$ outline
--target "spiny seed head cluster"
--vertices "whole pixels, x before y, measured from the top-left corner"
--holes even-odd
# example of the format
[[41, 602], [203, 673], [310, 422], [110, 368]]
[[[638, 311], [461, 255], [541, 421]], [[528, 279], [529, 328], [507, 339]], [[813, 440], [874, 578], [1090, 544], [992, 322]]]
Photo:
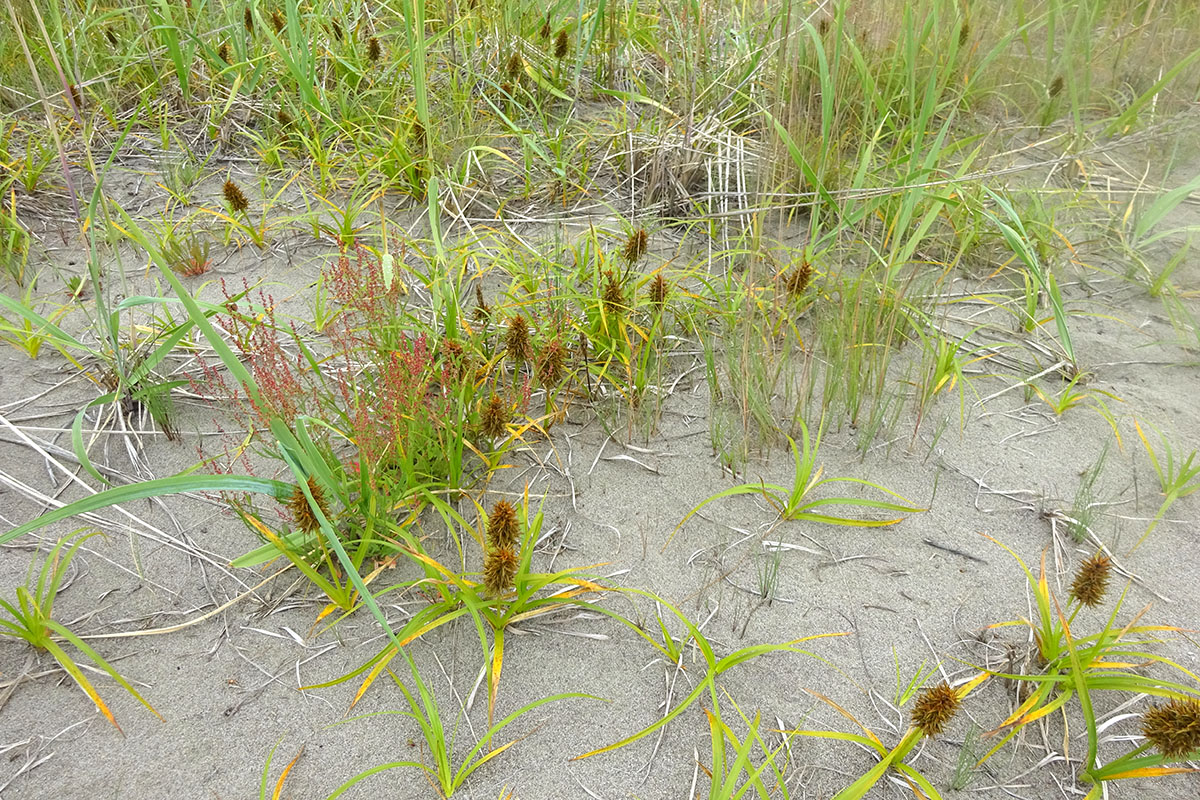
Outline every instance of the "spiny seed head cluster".
[[217, 54], [220, 60], [227, 64], [231, 64], [230, 45], [226, 42], [220, 45]]
[[611, 270], [606, 271], [606, 282], [603, 295], [603, 302], [605, 310], [608, 314], [619, 314], [621, 310], [625, 305], [625, 296], [623, 287], [618, 279]]
[[544, 344], [538, 354], [535, 366], [536, 376], [541, 386], [548, 389], [555, 386], [561, 381], [568, 352], [557, 337]]
[[244, 11], [243, 18], [244, 27], [248, 33], [253, 34], [255, 30], [254, 20], [252, 11], [250, 7], [246, 7]]
[[806, 259], [801, 261], [798, 265], [786, 274], [784, 281], [785, 289], [789, 295], [796, 297], [804, 293], [811, 283], [813, 271], [810, 263]]
[[[296, 486], [289, 499], [287, 505], [298, 528], [302, 531], [310, 534], [319, 529], [320, 525], [319, 521], [303, 490], [300, 486]], [[307, 482], [308, 489], [321, 513], [328, 519], [330, 512], [323, 490], [311, 475]]]
[[648, 235], [644, 228], [640, 228], [629, 235], [623, 250], [623, 256], [631, 264], [637, 262], [646, 254], [648, 247]]
[[1146, 738], [1165, 756], [1170, 759], [1196, 758], [1194, 753], [1200, 749], [1200, 701], [1193, 698], [1187, 699], [1171, 699], [1162, 706], [1154, 706], [1143, 715], [1142, 731]]
[[519, 51], [514, 50], [507, 60], [504, 71], [506, 76], [512, 81], [518, 81], [524, 72], [524, 63], [521, 55]]
[[1049, 97], [1053, 98], [1060, 94], [1064, 86], [1064, 78], [1060, 75], [1054, 78], [1049, 88]]
[[333, 35], [338, 41], [342, 41], [345, 38], [341, 24], [336, 19], [332, 19], [330, 22]]
[[502, 594], [513, 586], [519, 562], [516, 553], [510, 548], [493, 548], [488, 550], [484, 562], [483, 576], [485, 589], [494, 596]]
[[958, 46], [961, 48], [968, 42], [971, 34], [971, 30], [969, 20], [964, 20], [960, 27], [958, 39]]
[[241, 189], [231, 178], [223, 184], [223, 195], [231, 210], [236, 213], [241, 213], [246, 211], [249, 207], [249, 203]]
[[501, 500], [494, 505], [488, 518], [487, 525], [487, 536], [488, 542], [492, 548], [515, 548], [519, 537], [519, 524], [515, 508], [507, 501]]
[[447, 376], [455, 380], [461, 380], [466, 373], [467, 361], [465, 352], [461, 344], [451, 338], [446, 338], [441, 342], [440, 354], [442, 358], [443, 368]]
[[554, 43], [554, 57], [559, 60], [563, 59], [568, 55], [569, 49], [569, 37], [566, 29], [562, 29], [558, 33]]
[[368, 41], [367, 56], [369, 61], [374, 62], [379, 61], [382, 55], [382, 49], [379, 41], [377, 37], [371, 36]]
[[923, 690], [915, 703], [912, 713], [912, 724], [926, 736], [933, 737], [939, 735], [958, 710], [960, 699], [955, 689], [944, 682], [936, 686]]
[[286, 109], [281, 106], [278, 110], [276, 115], [278, 123], [282, 127], [287, 128], [292, 126], [294, 122], [294, 118]]
[[498, 439], [506, 435], [509, 416], [509, 410], [506, 404], [498, 395], [492, 394], [490, 398], [484, 405], [481, 413], [480, 428], [482, 434], [491, 439]]
[[286, 25], [286, 21], [282, 14], [277, 9], [271, 12], [271, 21], [272, 27], [277, 35], [281, 34]]
[[517, 314], [509, 318], [506, 339], [506, 347], [508, 356], [515, 362], [521, 363], [530, 359], [532, 354], [532, 350], [530, 342], [529, 327], [523, 315]]
[[660, 310], [664, 307], [669, 293], [669, 287], [661, 272], [655, 274], [649, 285], [649, 300], [654, 307]]
[[1098, 606], [1102, 601], [1107, 590], [1111, 575], [1112, 567], [1111, 559], [1103, 553], [1098, 553], [1081, 564], [1077, 572], [1071, 588], [1071, 596], [1078, 600], [1082, 606], [1093, 607]]

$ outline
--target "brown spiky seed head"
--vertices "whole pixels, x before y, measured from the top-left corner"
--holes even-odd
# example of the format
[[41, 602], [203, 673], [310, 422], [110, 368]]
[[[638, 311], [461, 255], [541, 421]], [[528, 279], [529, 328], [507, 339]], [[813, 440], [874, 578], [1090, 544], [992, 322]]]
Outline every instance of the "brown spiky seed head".
[[119, 43], [119, 39], [116, 33], [112, 28], [105, 29], [105, 36], [111, 46], [116, 47]]
[[532, 354], [528, 324], [523, 315], [517, 314], [509, 318], [506, 339], [506, 348], [508, 356], [516, 362], [520, 363], [529, 360]]
[[295, 122], [294, 118], [287, 110], [282, 107], [280, 107], [277, 112], [277, 120], [281, 127], [288, 128]]
[[[320, 525], [319, 521], [303, 490], [300, 486], [296, 486], [289, 499], [287, 505], [298, 528], [305, 533], [312, 533], [319, 529]], [[329, 509], [322, 488], [316, 482], [314, 478], [310, 476], [307, 482], [308, 489], [321, 513], [328, 519], [329, 515]]]
[[552, 29], [549, 14], [540, 30], [540, 35], [543, 40], [549, 40], [552, 34]]
[[516, 554], [510, 548], [498, 548], [489, 550], [485, 558], [483, 573], [484, 585], [488, 592], [494, 595], [500, 595], [513, 586], [519, 562]]
[[1098, 553], [1081, 564], [1077, 572], [1071, 588], [1071, 596], [1078, 600], [1083, 606], [1092, 607], [1098, 606], [1102, 601], [1107, 590], [1112, 570], [1112, 563], [1110, 558], [1103, 553]]
[[958, 39], [958, 45], [961, 49], [969, 40], [971, 32], [970, 24], [968, 20], [964, 20], [960, 27]]
[[367, 57], [372, 62], [376, 62], [382, 57], [382, 50], [378, 38], [373, 36], [368, 41]]
[[1193, 754], [1200, 750], [1200, 701], [1193, 698], [1183, 699], [1172, 698], [1162, 706], [1154, 706], [1143, 715], [1142, 731], [1146, 738], [1165, 756], [1170, 759], [1197, 758]]
[[667, 297], [669, 293], [669, 287], [661, 273], [656, 273], [649, 286], [649, 298], [652, 305], [659, 309], [665, 305]]
[[1064, 78], [1060, 75], [1054, 78], [1049, 88], [1049, 97], [1053, 98], [1060, 94], [1064, 85]]
[[462, 379], [466, 372], [467, 359], [462, 345], [453, 339], [446, 338], [441, 342], [440, 353], [443, 364], [443, 369], [448, 377], [457, 381]]
[[483, 435], [491, 439], [498, 439], [506, 434], [509, 415], [509, 410], [503, 400], [498, 395], [493, 394], [483, 407], [481, 415], [480, 429]]
[[221, 44], [217, 52], [218, 58], [227, 64], [231, 64], [230, 45], [226, 42]]
[[502, 499], [494, 505], [489, 516], [487, 524], [487, 538], [491, 547], [498, 549], [515, 547], [519, 537], [519, 524], [515, 508], [508, 502]]
[[419, 119], [413, 122], [411, 130], [411, 136], [416, 150], [420, 152], [424, 152], [427, 144], [427, 132], [425, 127]]
[[939, 735], [958, 710], [960, 699], [955, 689], [944, 682], [936, 686], [923, 690], [915, 703], [912, 713], [912, 724], [926, 736], [933, 737]]
[[255, 29], [253, 14], [250, 8], [248, 6], [244, 11], [243, 19], [244, 27], [248, 33], [253, 34]]
[[244, 212], [248, 209], [249, 203], [241, 189], [235, 182], [230, 179], [225, 182], [223, 188], [223, 194], [225, 199], [232, 211], [239, 213]]
[[473, 314], [474, 318], [480, 323], [485, 324], [491, 318], [491, 308], [486, 302], [484, 298], [481, 286], [476, 284], [475, 289], [476, 299], [476, 303]]
[[625, 305], [625, 299], [624, 290], [620, 282], [611, 270], [605, 272], [607, 278], [603, 295], [603, 302], [605, 310], [608, 314], [619, 314]]
[[275, 33], [280, 35], [286, 26], [286, 21], [282, 14], [277, 10], [273, 10], [271, 16], [271, 23]]
[[549, 389], [557, 385], [562, 379], [567, 354], [566, 349], [558, 338], [554, 338], [543, 346], [537, 356], [535, 368], [537, 378], [540, 385], [544, 388]]
[[565, 59], [569, 51], [569, 38], [566, 29], [559, 31], [554, 44], [554, 57], [559, 60]]
[[334, 36], [338, 41], [342, 41], [344, 37], [342, 26], [336, 19], [331, 19], [331, 29]]
[[524, 63], [522, 57], [518, 51], [513, 51], [506, 62], [505, 69], [505, 74], [510, 80], [515, 81], [519, 80], [524, 71]]
[[807, 289], [811, 282], [812, 276], [812, 265], [806, 260], [802, 260], [795, 268], [788, 272], [785, 278], [785, 288], [788, 294], [794, 297], [801, 295]]
[[623, 250], [623, 256], [628, 262], [633, 263], [637, 262], [646, 254], [648, 247], [648, 235], [644, 228], [640, 228], [629, 235]]

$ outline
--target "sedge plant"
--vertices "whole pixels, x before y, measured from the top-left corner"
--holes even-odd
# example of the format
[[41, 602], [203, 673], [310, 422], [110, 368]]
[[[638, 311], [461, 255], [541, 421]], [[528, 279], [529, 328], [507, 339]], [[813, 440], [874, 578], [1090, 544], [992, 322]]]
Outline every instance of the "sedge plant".
[[[1065, 604], [1050, 589], [1046, 574], [1045, 553], [1037, 576], [1010, 548], [997, 541], [1018, 562], [1034, 595], [1037, 617], [996, 623], [991, 628], [1026, 627], [1032, 635], [1039, 672], [1030, 675], [985, 669], [985, 673], [1030, 685], [1028, 696], [990, 735], [999, 740], [979, 761], [982, 765], [1030, 723], [1049, 717], [1075, 701], [1083, 718], [1088, 745], [1082, 761], [1085, 779], [1101, 781], [1113, 778], [1123, 769], [1096, 772], [1100, 767], [1098, 756], [1102, 729], [1098, 727], [1094, 699], [1098, 692], [1117, 693], [1125, 697], [1151, 696], [1179, 703], [1195, 703], [1200, 694], [1200, 677], [1178, 663], [1154, 651], [1159, 635], [1183, 632], [1175, 626], [1140, 624], [1148, 606], [1127, 622], [1117, 622], [1127, 589], [1122, 591], [1102, 627], [1096, 633], [1082, 633], [1077, 618], [1082, 610], [1103, 606], [1113, 571], [1112, 561], [1103, 551], [1084, 561], [1077, 570]], [[1179, 678], [1172, 680], [1144, 672], [1146, 666], [1160, 666]]]
[[[687, 513], [668, 539], [667, 544], [689, 519], [710, 503], [729, 497], [741, 495], [761, 495], [776, 509], [782, 519], [790, 521], [807, 521], [854, 527], [878, 527], [892, 525], [901, 521], [903, 517], [879, 520], [850, 517], [826, 513], [819, 510], [829, 506], [840, 506], [912, 513], [923, 511], [899, 494], [876, 483], [862, 479], [847, 477], [822, 477], [823, 469], [816, 461], [824, 426], [823, 419], [814, 439], [810, 435], [808, 427], [802, 419], [797, 419], [801, 430], [800, 445], [789, 436], [794, 462], [794, 475], [791, 487], [763, 482], [741, 484], [714, 494]], [[817, 490], [833, 484], [849, 484], [865, 486], [895, 498], [901, 502], [851, 497], [815, 497]]]
[[[54, 601], [71, 562], [84, 543], [99, 531], [81, 535], [77, 533], [59, 540], [44, 559], [35, 584], [16, 587], [16, 603], [0, 598], [0, 608], [5, 614], [0, 620], [0, 635], [21, 640], [36, 649], [47, 652], [84, 692], [113, 726], [121, 730], [113, 714], [92, 683], [62, 643], [69, 644], [102, 670], [135, 699], [162, 720], [160, 715], [141, 694], [86, 642], [52, 616]], [[30, 573], [34, 566], [31, 562]]]

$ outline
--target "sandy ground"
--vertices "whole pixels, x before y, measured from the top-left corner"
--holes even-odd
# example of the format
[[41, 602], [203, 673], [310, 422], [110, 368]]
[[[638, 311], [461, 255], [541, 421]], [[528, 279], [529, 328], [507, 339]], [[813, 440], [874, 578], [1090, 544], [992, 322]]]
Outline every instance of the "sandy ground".
[[[1096, 548], [1073, 544], [1053, 512], [1070, 513], [1080, 478], [1114, 436], [1102, 416], [1085, 405], [1058, 416], [1017, 388], [976, 405], [1025, 377], [1001, 370], [974, 379], [961, 431], [957, 395], [942, 396], [914, 441], [910, 402], [895, 427], [862, 457], [850, 425], [829, 431], [819, 454], [827, 474], [869, 478], [929, 507], [892, 528], [858, 529], [780, 522], [765, 502], [746, 496], [711, 504], [664, 548], [673, 529], [693, 506], [732, 483], [712, 453], [703, 370], [693, 371], [665, 401], [658, 430], [648, 441], [608, 436], [594, 413], [578, 406], [552, 436], [511, 453], [514, 465], [494, 481], [486, 504], [529, 483], [533, 495], [544, 495], [548, 541], [537, 558], [557, 566], [603, 564], [592, 571], [615, 585], [652, 590], [690, 615], [722, 654], [749, 645], [830, 633], [852, 634], [805, 644], [823, 660], [792, 653], [767, 656], [726, 673], [721, 686], [748, 717], [761, 711], [763, 729], [855, 729], [812, 693], [824, 694], [892, 744], [908, 720], [888, 704], [922, 665], [959, 680], [977, 663], [1003, 669], [1029, 651], [1025, 630], [986, 626], [1028, 615], [1030, 598], [1021, 569], [990, 535], [1035, 566], [1041, 557], [1064, 598], [1076, 563]], [[353, 685], [301, 692], [297, 687], [330, 679], [361, 665], [383, 646], [377, 625], [362, 612], [319, 635], [309, 635], [321, 605], [313, 590], [288, 576], [213, 618], [178, 633], [92, 642], [163, 714], [161, 722], [104, 677], [96, 681], [124, 731], [114, 730], [52, 660], [11, 641], [0, 641], [0, 792], [4, 800], [200, 797], [227, 800], [256, 796], [268, 756], [277, 744], [268, 782], [302, 749], [281, 796], [319, 799], [367, 767], [429, 755], [413, 721], [401, 715], [401, 694], [380, 681], [353, 711], [384, 714], [345, 722]], [[496, 716], [559, 691], [597, 695], [543, 706], [509, 728], [496, 742], [527, 737], [474, 774], [459, 794], [470, 798], [679, 798], [708, 793], [709, 731], [700, 702], [664, 730], [614, 753], [570, 760], [651, 724], [685, 695], [701, 670], [692, 649], [679, 670], [624, 626], [592, 614], [573, 614], [530, 623], [509, 642]], [[1098, 273], [1066, 286], [1079, 360], [1096, 374], [1088, 387], [1111, 392], [1124, 448], [1111, 444], [1095, 494], [1103, 503], [1093, 529], [1135, 579], [1130, 584], [1121, 621], [1149, 605], [1144, 621], [1188, 626], [1200, 618], [1196, 537], [1200, 495], [1180, 500], [1141, 548], [1129, 553], [1160, 502], [1156, 481], [1132, 424], [1133, 416], [1162, 428], [1179, 454], [1200, 448], [1197, 354], [1181, 350], [1159, 304], [1141, 286]], [[107, 537], [89, 539], [57, 601], [56, 616], [81, 634], [103, 635], [179, 624], [212, 610], [270, 573], [225, 566], [258, 543], [237, 521], [202, 499], [175, 498], [130, 509], [167, 536], [106, 526]], [[995, 679], [974, 695], [943, 737], [922, 746], [910, 759], [946, 796], [1066, 798], [1086, 742], [1078, 719], [1055, 717], [988, 762], [961, 792], [948, 789], [964, 741], [995, 727], [1014, 706], [1014, 691]], [[0, 414], [33, 438], [70, 448], [62, 429], [95, 391], [49, 349], [34, 361], [8, 347], [0, 352]], [[426, 635], [411, 651], [439, 700], [462, 755], [487, 728], [483, 695], [461, 713], [482, 663], [474, 628], [463, 622]], [[869, 753], [850, 744], [796, 737], [791, 743], [790, 797], [828, 798], [875, 763]], [[296, 246], [284, 257], [262, 261], [243, 253], [218, 264], [216, 275], [266, 277], [302, 289], [327, 248]], [[7, 427], [0, 431], [0, 463], [7, 474], [47, 494], [67, 483]], [[343, 798], [435, 798], [434, 788], [415, 770], [394, 770], [363, 781]], [[61, 524], [0, 551], [0, 590], [7, 599], [23, 581], [34, 549], [75, 528]], [[195, 461], [195, 444], [146, 434], [141, 461], [157, 477], [173, 473]], [[1181, 776], [1112, 787], [1111, 797], [1178, 799], [1200, 796], [1200, 777]], [[789, 482], [791, 454], [778, 446], [745, 465], [745, 479]], [[772, 602], [758, 591], [765, 540], [785, 543]], [[38, 507], [10, 486], [0, 490], [4, 527], [33, 517]], [[1187, 636], [1173, 635], [1161, 650], [1189, 670], [1200, 671], [1200, 651]], [[609, 593], [602, 603], [653, 626], [652, 607]], [[1200, 271], [1191, 263], [1176, 273], [1179, 286], [1195, 290]], [[106, 457], [123, 470], [133, 469], [115, 435]], [[1106, 608], [1079, 615], [1081, 631], [1103, 626]], [[190, 430], [210, 429], [211, 410], [191, 408]], [[913, 795], [884, 780], [871, 797]], [[1108, 729], [1109, 736], [1137, 733], [1135, 717]], [[1130, 745], [1113, 739], [1100, 751], [1110, 759]], [[688, 355], [672, 362], [672, 377], [695, 366]], [[1128, 698], [1097, 697], [1101, 715]], [[394, 603], [384, 608], [398, 622], [412, 607]], [[731, 725], [738, 715], [728, 702], [722, 708]]]

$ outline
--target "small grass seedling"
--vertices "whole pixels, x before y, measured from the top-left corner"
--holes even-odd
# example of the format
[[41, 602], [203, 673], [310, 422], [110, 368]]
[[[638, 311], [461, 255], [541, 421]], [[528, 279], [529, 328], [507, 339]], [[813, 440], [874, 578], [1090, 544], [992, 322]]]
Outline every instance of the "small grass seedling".
[[[836, 525], [859, 527], [878, 527], [892, 525], [901, 521], [904, 517], [882, 520], [862, 519], [822, 513], [813, 510], [829, 506], [846, 506], [912, 513], [924, 511], [899, 494], [871, 481], [848, 477], [822, 477], [823, 468], [816, 465], [816, 457], [823, 431], [823, 420], [814, 441], [810, 436], [808, 426], [800, 418], [801, 446], [789, 437], [794, 459], [794, 479], [791, 487], [762, 482], [741, 484], [722, 491], [710, 497], [688, 512], [667, 540], [665, 547], [690, 518], [714, 501], [738, 495], [761, 494], [779, 513], [781, 518], [791, 521], [803, 520]], [[849, 483], [868, 487], [893, 497], [902, 502], [895, 502], [853, 497], [813, 497], [814, 492], [821, 487], [838, 483]]]
[[339, 725], [385, 714], [398, 714], [412, 719], [418, 724], [426, 747], [430, 763], [407, 760], [396, 761], [375, 766], [361, 772], [344, 783], [326, 798], [334, 800], [367, 778], [384, 771], [397, 768], [408, 768], [422, 770], [443, 800], [451, 798], [474, 772], [509, 749], [524, 737], [511, 740], [497, 747], [490, 747], [493, 738], [509, 725], [533, 711], [552, 702], [568, 699], [601, 699], [582, 693], [562, 693], [529, 702], [491, 726], [468, 752], [456, 769], [453, 759], [458, 729], [457, 720], [449, 731], [434, 693], [422, 677], [411, 654], [405, 649], [403, 653], [409, 667], [411, 684], [407, 684], [389, 668], [388, 673], [405, 698], [408, 710], [376, 712], [351, 718], [334, 724]]
[[1164, 499], [1148, 528], [1132, 549], [1136, 551], [1164, 517], [1167, 511], [1177, 500], [1190, 495], [1200, 489], [1200, 463], [1194, 463], [1198, 451], [1192, 451], [1185, 460], [1177, 461], [1169, 440], [1156, 428], [1161, 444], [1162, 459], [1149, 442], [1139, 422], [1135, 418], [1135, 426], [1160, 483]]
[[[16, 588], [16, 605], [0, 598], [0, 607], [7, 613], [7, 618], [0, 618], [0, 635], [23, 640], [34, 648], [48, 652], [63, 669], [83, 690], [109, 722], [120, 731], [114, 716], [96, 689], [75, 661], [58, 641], [65, 640], [101, 669], [144, 706], [161, 719], [161, 715], [142, 697], [132, 685], [80, 637], [52, 618], [54, 600], [71, 561], [85, 542], [99, 531], [80, 536], [78, 533], [58, 540], [43, 563], [35, 586], [20, 586]], [[34, 563], [29, 567], [32, 574]]]

